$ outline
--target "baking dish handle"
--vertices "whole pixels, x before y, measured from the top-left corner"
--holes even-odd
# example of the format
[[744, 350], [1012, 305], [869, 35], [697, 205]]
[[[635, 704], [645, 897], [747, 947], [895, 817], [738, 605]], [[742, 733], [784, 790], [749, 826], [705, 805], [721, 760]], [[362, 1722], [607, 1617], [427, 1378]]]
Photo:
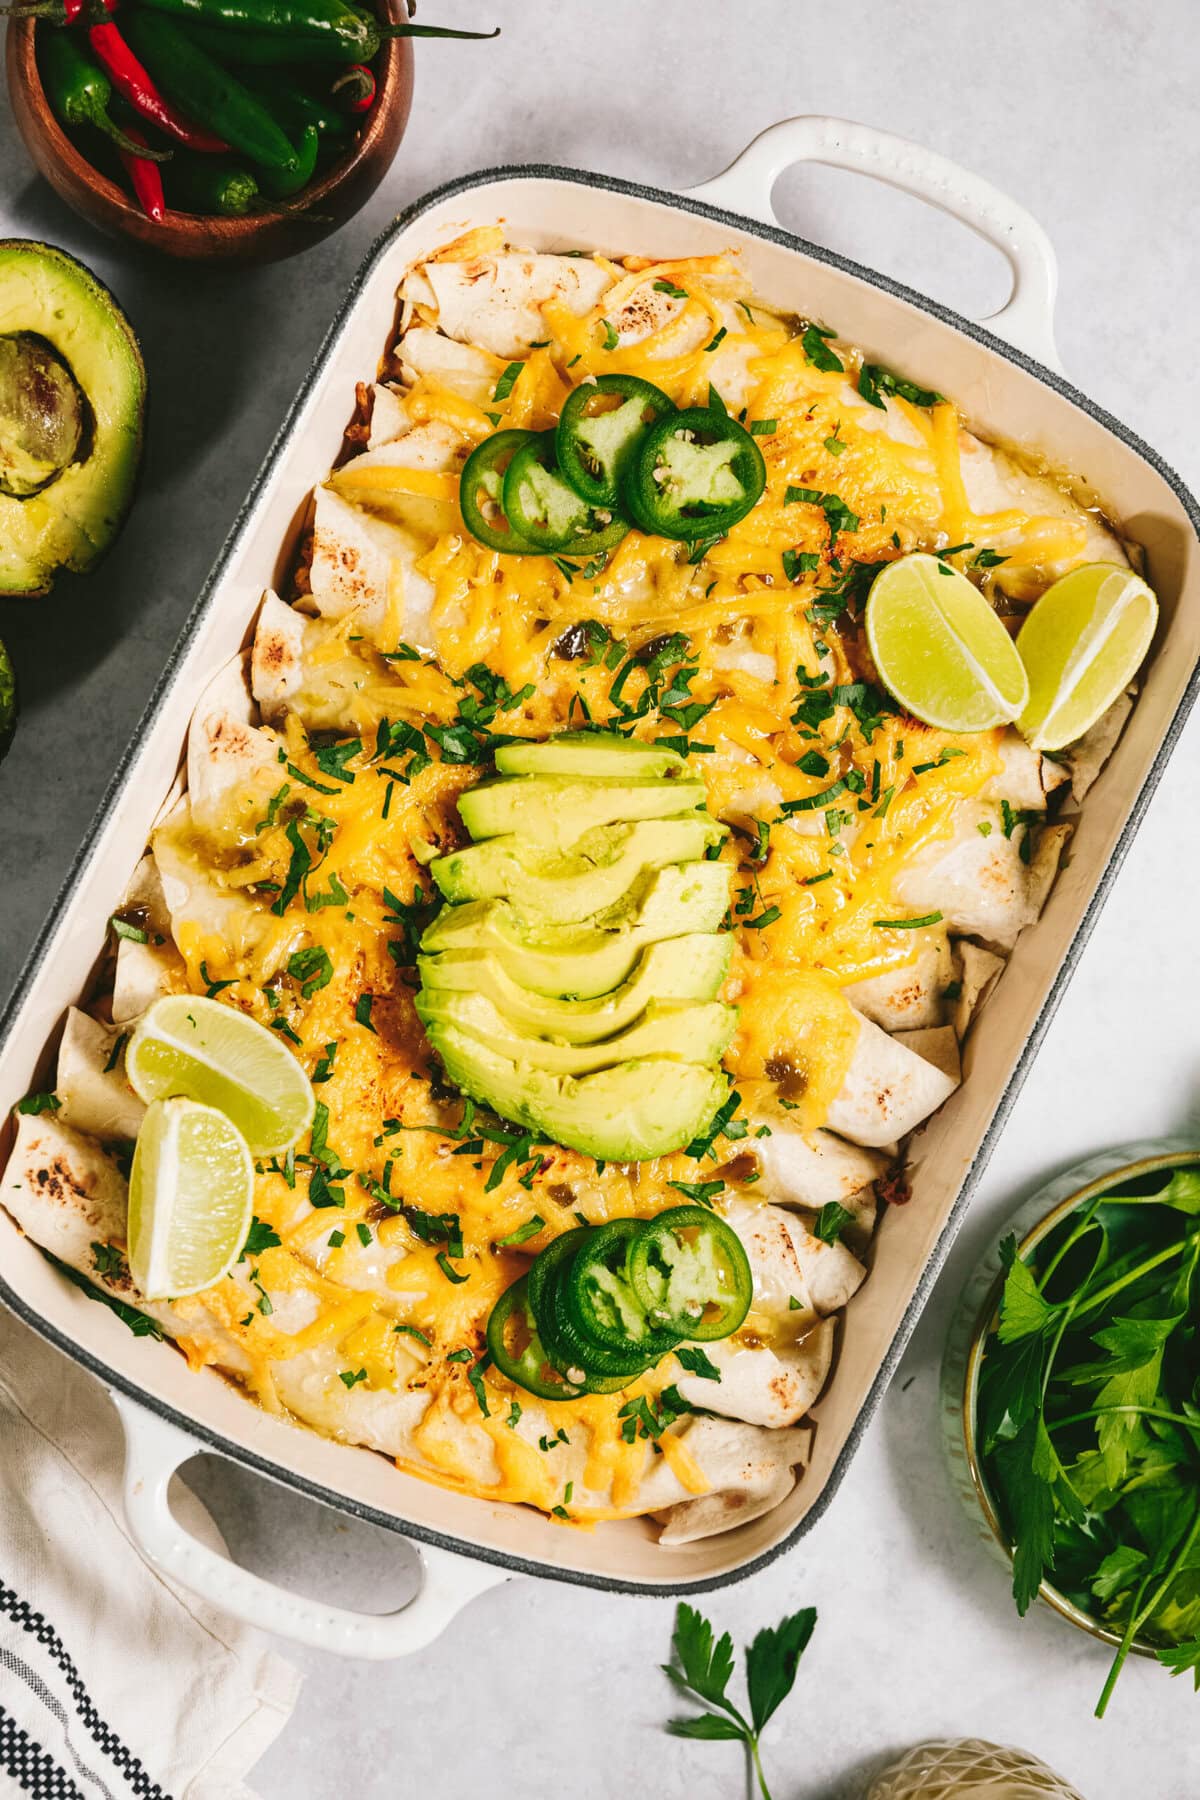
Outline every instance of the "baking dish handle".
[[414, 1599], [395, 1613], [376, 1615], [358, 1613], [290, 1592], [237, 1565], [200, 1542], [179, 1524], [168, 1506], [168, 1485], [176, 1470], [207, 1447], [118, 1393], [111, 1393], [125, 1433], [124, 1509], [128, 1528], [138, 1550], [157, 1571], [243, 1622], [313, 1648], [374, 1661], [395, 1658], [420, 1650], [436, 1639], [470, 1600], [508, 1578], [506, 1571], [408, 1540], [420, 1564], [421, 1585]]
[[1058, 373], [1062, 371], [1054, 339], [1053, 320], [1057, 283], [1057, 259], [1047, 234], [1030, 213], [988, 182], [935, 151], [894, 134], [856, 122], [810, 114], [782, 121], [763, 131], [720, 176], [687, 192], [686, 197], [741, 213], [770, 225], [779, 225], [770, 203], [777, 177], [795, 163], [815, 162], [870, 175], [951, 214], [1001, 251], [1011, 267], [1013, 283], [1009, 301], [985, 322], [993, 333]]

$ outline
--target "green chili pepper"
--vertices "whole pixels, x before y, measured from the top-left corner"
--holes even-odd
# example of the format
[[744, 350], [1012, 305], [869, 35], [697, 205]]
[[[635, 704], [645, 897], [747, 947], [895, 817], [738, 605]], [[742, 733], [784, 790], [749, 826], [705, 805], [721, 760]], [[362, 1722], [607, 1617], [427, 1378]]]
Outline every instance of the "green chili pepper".
[[716, 408], [694, 408], [668, 415], [647, 430], [623, 484], [623, 501], [640, 529], [677, 540], [696, 541], [723, 533], [749, 512], [763, 493], [766, 479], [765, 463], [755, 439], [735, 420]]
[[223, 52], [239, 64], [316, 62], [369, 63], [385, 41], [396, 36], [429, 36], [469, 39], [489, 38], [498, 34], [402, 24], [382, 24], [367, 12], [338, 0], [143, 0], [152, 10], [187, 20], [203, 28], [203, 46], [214, 55], [223, 54], [215, 47], [213, 33], [237, 34], [237, 46]]
[[621, 1217], [595, 1229], [576, 1252], [562, 1280], [561, 1293], [570, 1318], [586, 1341], [614, 1350], [639, 1352], [644, 1363], [659, 1360], [681, 1341], [677, 1333], [655, 1329], [628, 1279], [627, 1262], [632, 1242], [645, 1230], [640, 1220]]
[[354, 130], [355, 123], [338, 104], [334, 94], [319, 97], [298, 86], [289, 72], [262, 67], [245, 84], [270, 111], [288, 133], [299, 135], [311, 124], [323, 135], [346, 137]]
[[616, 374], [583, 383], [572, 392], [562, 408], [556, 432], [556, 452], [560, 470], [575, 491], [593, 506], [618, 507], [622, 477], [650, 425], [676, 410], [668, 396], [651, 383], [632, 375]]
[[577, 1397], [583, 1390], [567, 1383], [549, 1361], [528, 1302], [528, 1274], [507, 1289], [493, 1307], [487, 1324], [487, 1343], [494, 1366], [504, 1376], [539, 1398], [562, 1399]]
[[466, 461], [460, 481], [460, 506], [466, 526], [473, 536], [489, 548], [513, 554], [531, 554], [537, 548], [511, 527], [502, 505], [504, 475], [518, 451], [538, 440], [540, 434], [523, 430], [512, 429], [497, 432], [483, 441]]
[[241, 217], [250, 212], [259, 196], [259, 185], [253, 173], [229, 159], [180, 153], [169, 176], [172, 202], [177, 200], [182, 210], [206, 216]]
[[202, 49], [169, 18], [147, 11], [130, 11], [124, 25], [128, 41], [165, 93], [193, 118], [262, 168], [291, 174], [300, 159], [284, 131], [254, 95]]
[[581, 498], [559, 472], [555, 459], [555, 432], [536, 433], [516, 451], [505, 474], [502, 493], [503, 510], [513, 532], [542, 554], [567, 553], [589, 555], [612, 548], [628, 533], [628, 522], [610, 509], [597, 510]]
[[297, 193], [309, 183], [315, 171], [320, 143], [320, 138], [317, 128], [310, 124], [301, 133], [296, 152], [296, 167], [290, 171], [281, 172], [261, 169], [262, 185], [265, 192], [275, 199], [283, 199]]
[[724, 1220], [701, 1206], [671, 1208], [646, 1223], [630, 1245], [627, 1268], [630, 1286], [653, 1325], [691, 1340], [710, 1341], [728, 1336], [744, 1321], [753, 1295], [753, 1279], [746, 1253], [736, 1233]]
[[170, 151], [155, 151], [137, 143], [118, 127], [109, 114], [114, 91], [108, 77], [87, 53], [80, 38], [73, 31], [55, 28], [37, 32], [39, 69], [51, 108], [61, 123], [73, 129], [88, 125], [98, 129], [128, 154], [156, 162], [169, 160]]

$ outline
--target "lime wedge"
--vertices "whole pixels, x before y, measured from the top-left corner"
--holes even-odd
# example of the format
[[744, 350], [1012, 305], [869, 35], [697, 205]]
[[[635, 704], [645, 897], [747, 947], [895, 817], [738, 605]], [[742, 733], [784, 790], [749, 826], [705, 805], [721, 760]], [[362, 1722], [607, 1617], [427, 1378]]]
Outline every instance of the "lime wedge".
[[1029, 676], [1029, 700], [1019, 720], [1021, 730], [1035, 750], [1056, 750], [1076, 741], [1100, 718], [1132, 679], [1149, 648], [1157, 624], [1158, 606], [1154, 593], [1141, 578], [1128, 569], [1108, 562], [1079, 566], [1052, 584], [1035, 604], [1017, 635], [1016, 646]]
[[866, 638], [881, 681], [897, 701], [918, 720], [951, 732], [976, 733], [1016, 719], [1027, 702], [1028, 686], [1024, 668], [1007, 631], [980, 591], [961, 573], [931, 554], [913, 553], [888, 564], [873, 582], [866, 607]]
[[315, 1098], [308, 1077], [290, 1051], [268, 1029], [246, 1015], [215, 1000], [186, 995], [170, 995], [155, 1001], [139, 1021], [127, 1050], [126, 1073], [135, 1091], [146, 1103], [171, 1096], [182, 1096], [222, 1111], [236, 1125], [255, 1156], [277, 1155], [292, 1146], [311, 1125]]
[[227, 1274], [236, 1262], [252, 1223], [254, 1170], [249, 1148], [234, 1124], [221, 1111], [183, 1098], [155, 1100], [149, 1107], [138, 1136], [131, 1171], [129, 1199], [129, 1264], [135, 1283], [149, 1301], [200, 1293]]

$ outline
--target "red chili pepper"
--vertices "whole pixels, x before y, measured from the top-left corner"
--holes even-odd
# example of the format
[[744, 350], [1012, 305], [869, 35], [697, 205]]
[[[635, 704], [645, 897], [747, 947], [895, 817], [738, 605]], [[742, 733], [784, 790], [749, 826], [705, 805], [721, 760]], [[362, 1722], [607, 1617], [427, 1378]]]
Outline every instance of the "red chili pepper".
[[[165, 213], [164, 189], [159, 165], [124, 149], [119, 149], [118, 154], [129, 178], [136, 197], [147, 216], [156, 223], [162, 223]], [[126, 135], [136, 143], [146, 147], [148, 139], [136, 126], [126, 126]]]
[[146, 119], [177, 140], [195, 151], [217, 153], [229, 149], [226, 142], [194, 124], [160, 93], [143, 64], [135, 57], [115, 24], [106, 22], [89, 27], [89, 38], [92, 48], [120, 94]]
[[352, 64], [333, 82], [332, 91], [348, 112], [355, 113], [364, 113], [369, 110], [376, 96], [376, 77], [367, 64]]

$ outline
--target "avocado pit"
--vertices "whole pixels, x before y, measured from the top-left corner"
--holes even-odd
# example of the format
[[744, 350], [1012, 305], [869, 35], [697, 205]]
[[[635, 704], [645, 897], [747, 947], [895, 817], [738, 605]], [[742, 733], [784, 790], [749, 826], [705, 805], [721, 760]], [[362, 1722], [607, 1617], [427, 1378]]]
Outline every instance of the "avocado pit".
[[0, 492], [16, 499], [26, 499], [49, 487], [76, 460], [87, 431], [88, 405], [68, 364], [45, 338], [34, 332], [18, 331], [0, 336]]

